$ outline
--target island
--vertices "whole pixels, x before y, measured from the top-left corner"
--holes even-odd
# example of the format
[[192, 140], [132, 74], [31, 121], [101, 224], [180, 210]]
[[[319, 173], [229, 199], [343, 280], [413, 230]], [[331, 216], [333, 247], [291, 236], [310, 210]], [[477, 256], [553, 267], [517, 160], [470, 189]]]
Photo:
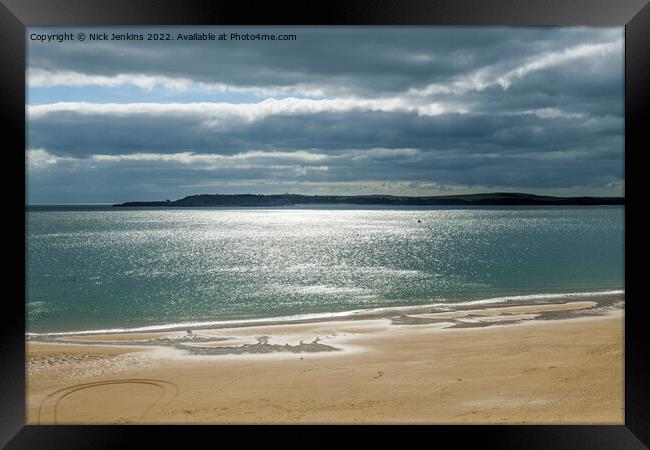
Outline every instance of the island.
[[205, 194], [193, 195], [172, 201], [132, 201], [112, 205], [116, 207], [274, 207], [312, 205], [378, 205], [401, 206], [501, 206], [515, 205], [528, 206], [537, 205], [580, 206], [603, 205], [624, 205], [625, 197], [563, 197], [545, 196], [523, 193], [481, 193], [479, 194], [436, 196], [404, 196], [382, 195], [322, 195], [276, 194], [267, 195], [259, 194]]

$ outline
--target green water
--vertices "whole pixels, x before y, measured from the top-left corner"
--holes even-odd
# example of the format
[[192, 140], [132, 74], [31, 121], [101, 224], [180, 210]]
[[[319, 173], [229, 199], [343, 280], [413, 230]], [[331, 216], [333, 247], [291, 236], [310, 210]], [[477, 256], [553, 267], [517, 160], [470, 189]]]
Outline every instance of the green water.
[[28, 331], [37, 333], [137, 327], [166, 324], [338, 312], [369, 308], [487, 299], [502, 296], [624, 289], [624, 207], [536, 207], [345, 209], [138, 209], [99, 207], [30, 207], [27, 211], [27, 303]]

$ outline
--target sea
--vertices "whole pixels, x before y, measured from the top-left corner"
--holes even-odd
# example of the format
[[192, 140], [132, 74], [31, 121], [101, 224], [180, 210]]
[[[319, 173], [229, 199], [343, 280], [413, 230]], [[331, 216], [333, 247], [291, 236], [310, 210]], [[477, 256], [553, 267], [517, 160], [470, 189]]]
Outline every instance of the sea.
[[582, 207], [386, 207], [196, 208], [133, 208], [90, 205], [31, 205], [26, 207], [26, 309], [28, 334], [33, 335], [165, 329], [178, 326], [199, 326], [227, 321], [256, 321], [260, 319], [336, 317], [364, 310], [423, 305], [452, 305], [515, 299], [534, 302], [538, 298], [574, 293], [624, 292], [624, 206]]

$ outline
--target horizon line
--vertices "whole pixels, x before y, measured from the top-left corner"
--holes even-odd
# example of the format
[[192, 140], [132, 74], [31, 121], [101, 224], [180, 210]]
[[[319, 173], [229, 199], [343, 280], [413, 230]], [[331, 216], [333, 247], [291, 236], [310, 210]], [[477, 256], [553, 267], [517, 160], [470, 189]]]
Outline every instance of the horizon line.
[[[611, 196], [603, 195], [589, 195], [567, 196], [536, 194], [526, 192], [508, 191], [491, 191], [485, 192], [462, 194], [413, 195], [385, 194], [376, 193], [368, 194], [312, 194], [292, 193], [288, 192], [284, 193], [203, 193], [191, 194], [169, 201], [175, 201], [193, 196], [210, 195], [235, 196], [251, 195], [258, 196], [285, 196], [289, 195], [311, 197], [366, 197], [377, 196], [392, 197], [415, 198], [448, 197], [456, 197], [486, 195], [505, 194], [530, 195], [531, 196], [556, 198], [560, 199], [579, 198], [599, 198], [624, 199], [626, 195], [615, 195]], [[36, 202], [32, 203], [26, 202], [25, 206], [76, 206], [83, 205], [88, 206], [95, 205], [93, 206], [113, 205], [121, 201], [93, 202], [76, 202]], [[122, 200], [121, 203], [134, 202], [148, 202], [157, 201], [164, 202], [168, 199], [163, 200]]]

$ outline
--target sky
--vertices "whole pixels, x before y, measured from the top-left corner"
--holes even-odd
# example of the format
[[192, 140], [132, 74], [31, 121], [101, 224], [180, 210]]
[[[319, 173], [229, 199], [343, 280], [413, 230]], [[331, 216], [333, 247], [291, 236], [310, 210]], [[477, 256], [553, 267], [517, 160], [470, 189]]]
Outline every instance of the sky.
[[[565, 196], [623, 196], [624, 192], [624, 28], [486, 27], [169, 27], [53, 28], [27, 29], [27, 203], [113, 203], [126, 201], [177, 199], [191, 194], [252, 193], [443, 195], [488, 192], [519, 192]], [[293, 40], [178, 40], [179, 33], [295, 35]], [[142, 34], [145, 40], [90, 40], [90, 33]], [[35, 37], [68, 32], [76, 40], [46, 42]], [[171, 41], [147, 41], [147, 33], [169, 33]], [[75, 38], [83, 31], [85, 41]]]

